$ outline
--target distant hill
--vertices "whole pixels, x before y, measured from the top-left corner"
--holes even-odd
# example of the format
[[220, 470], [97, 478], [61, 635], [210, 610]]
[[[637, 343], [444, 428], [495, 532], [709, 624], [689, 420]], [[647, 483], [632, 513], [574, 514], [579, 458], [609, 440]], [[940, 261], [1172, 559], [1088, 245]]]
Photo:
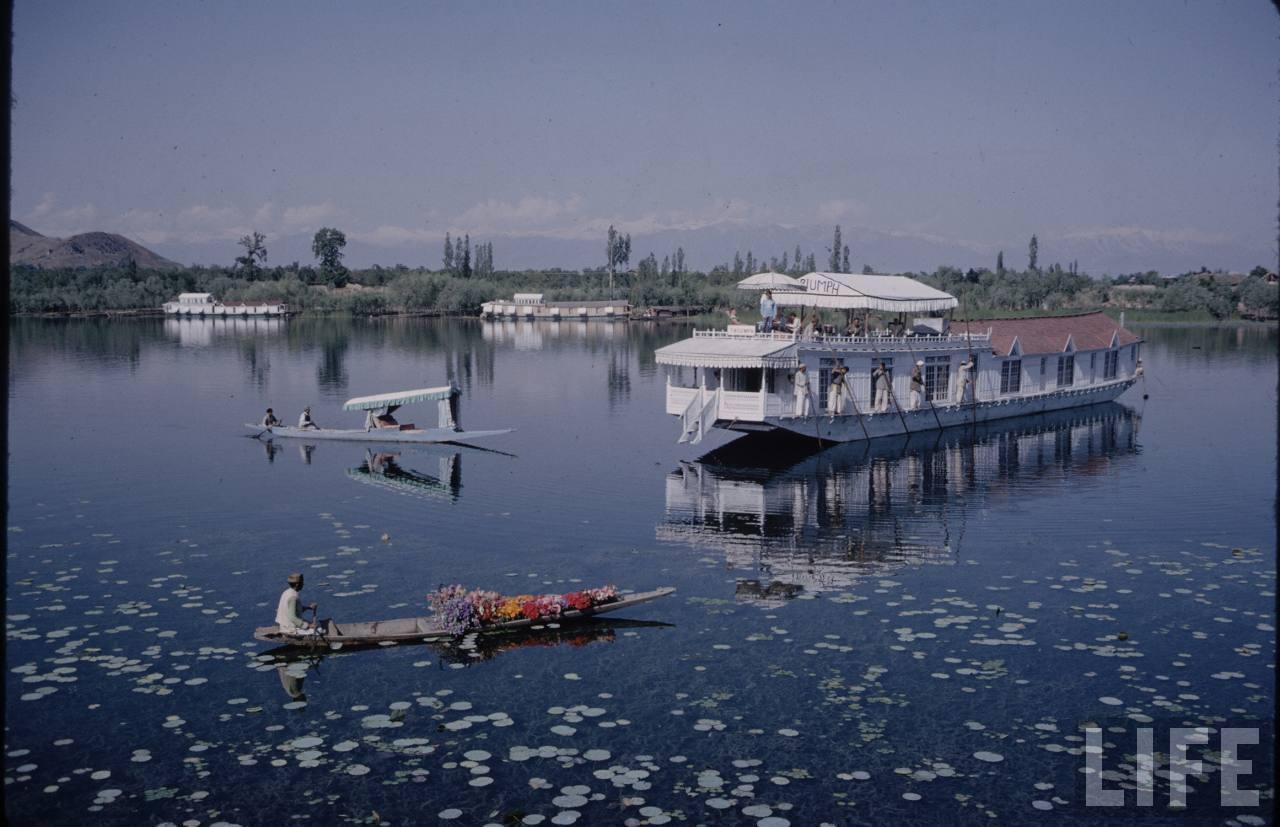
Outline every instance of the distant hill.
[[83, 233], [64, 239], [45, 236], [18, 222], [10, 220], [10, 265], [21, 264], [47, 269], [64, 269], [123, 266], [133, 260], [140, 269], [178, 269], [182, 265], [162, 257], [121, 235], [102, 232]]

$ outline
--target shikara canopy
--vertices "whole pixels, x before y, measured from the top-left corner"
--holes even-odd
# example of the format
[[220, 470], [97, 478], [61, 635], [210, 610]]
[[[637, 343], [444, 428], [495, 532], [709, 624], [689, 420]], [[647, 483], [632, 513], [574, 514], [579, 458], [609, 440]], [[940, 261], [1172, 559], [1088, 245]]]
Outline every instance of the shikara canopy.
[[737, 287], [741, 289], [762, 291], [766, 289], [773, 290], [792, 290], [803, 289], [799, 280], [781, 273], [770, 271], [753, 275], [737, 283]]
[[368, 410], [378, 410], [390, 406], [397, 406], [419, 402], [448, 399], [456, 390], [452, 385], [438, 387], [396, 392], [384, 394], [353, 398], [347, 401], [343, 406], [343, 410], [347, 411]]
[[939, 312], [956, 307], [959, 301], [949, 294], [904, 276], [871, 274], [848, 274], [820, 272], [806, 274], [800, 281], [803, 290], [794, 292], [779, 290], [774, 295], [775, 300], [782, 306], [796, 305], [845, 309], [865, 309], [898, 313]]
[[657, 364], [691, 367], [733, 368], [793, 367], [797, 365], [796, 347], [793, 342], [762, 338], [744, 338], [697, 336], [658, 349], [654, 354]]

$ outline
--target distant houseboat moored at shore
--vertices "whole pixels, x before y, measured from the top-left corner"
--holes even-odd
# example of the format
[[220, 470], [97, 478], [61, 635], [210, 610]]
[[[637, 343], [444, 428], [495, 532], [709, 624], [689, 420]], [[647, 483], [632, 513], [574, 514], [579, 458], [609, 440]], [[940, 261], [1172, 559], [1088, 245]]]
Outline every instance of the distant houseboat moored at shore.
[[516, 293], [510, 301], [497, 299], [481, 304], [481, 315], [486, 318], [508, 318], [557, 321], [578, 319], [609, 320], [625, 320], [630, 317], [631, 305], [624, 300], [570, 301], [546, 302], [541, 293]]
[[285, 316], [290, 312], [287, 303], [276, 301], [241, 302], [219, 302], [209, 293], [181, 293], [176, 301], [167, 302], [162, 306], [166, 315], [182, 317], [214, 317], [219, 316], [236, 317], [259, 316]]
[[[952, 322], [947, 315], [959, 302], [952, 296], [904, 276], [810, 273], [798, 282], [772, 290], [777, 307], [797, 311], [796, 330], [764, 332], [758, 326], [731, 324], [724, 330], [695, 330], [693, 336], [655, 351], [656, 362], [668, 368], [665, 410], [681, 419], [679, 442], [698, 443], [711, 427], [747, 432], [785, 430], [824, 441], [843, 442], [914, 433], [1112, 401], [1136, 382], [1142, 374], [1139, 356], [1141, 339], [1101, 312], [1068, 316]], [[854, 319], [846, 331], [805, 323], [819, 309], [843, 309]], [[867, 312], [896, 318], [886, 329], [869, 330]], [[739, 283], [745, 289], [760, 289], [756, 283]], [[839, 370], [843, 381], [832, 382]]]

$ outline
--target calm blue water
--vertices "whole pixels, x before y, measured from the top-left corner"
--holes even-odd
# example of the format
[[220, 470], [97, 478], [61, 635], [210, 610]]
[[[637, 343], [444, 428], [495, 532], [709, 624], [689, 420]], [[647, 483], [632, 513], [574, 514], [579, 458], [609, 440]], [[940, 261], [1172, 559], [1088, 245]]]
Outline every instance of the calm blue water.
[[[1270, 725], [1275, 686], [1276, 329], [1143, 327], [1148, 381], [1111, 405], [961, 433], [832, 448], [715, 434], [698, 447], [677, 445], [652, 351], [687, 334], [687, 328], [397, 319], [271, 323], [15, 320], [11, 325], [5, 756], [6, 813], [12, 823], [373, 823], [583, 823], [796, 824], [1173, 820], [1162, 778], [1154, 808], [1086, 808], [1082, 726], [1104, 725], [1107, 786], [1131, 786], [1135, 727], [1192, 724]], [[508, 592], [562, 591], [606, 583], [637, 590], [676, 585], [677, 595], [624, 613], [629, 620], [469, 650], [404, 646], [291, 662], [268, 658], [252, 627], [269, 624], [286, 574], [299, 569], [322, 615], [355, 620], [423, 614], [426, 592], [451, 581]], [[468, 429], [517, 428], [477, 449], [423, 446], [376, 458], [359, 445], [256, 441], [239, 428], [271, 405], [289, 421], [308, 403], [321, 425], [360, 424], [339, 407], [350, 396], [442, 383], [451, 375], [464, 390], [462, 421]], [[1264, 790], [1262, 805], [1233, 815], [1271, 819], [1270, 730], [1240, 787]], [[1216, 802], [1219, 775], [1210, 752], [1207, 773], [1189, 780], [1193, 809]], [[426, 405], [400, 417], [432, 421]]]

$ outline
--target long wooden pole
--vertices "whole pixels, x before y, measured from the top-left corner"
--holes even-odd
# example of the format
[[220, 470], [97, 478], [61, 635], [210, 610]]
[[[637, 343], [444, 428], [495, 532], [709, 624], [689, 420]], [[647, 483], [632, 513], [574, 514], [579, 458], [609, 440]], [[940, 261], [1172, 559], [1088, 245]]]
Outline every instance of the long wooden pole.
[[[976, 368], [976, 364], [973, 359], [970, 336], [971, 328], [971, 318], [967, 311], [967, 292], [961, 295], [964, 302], [964, 311], [966, 318], [966, 331], [965, 338], [971, 369]], [[971, 380], [971, 387], [974, 387], [974, 399], [971, 405], [971, 430], [976, 431], [976, 384]], [[963, 405], [963, 389], [962, 387], [961, 402]]]

